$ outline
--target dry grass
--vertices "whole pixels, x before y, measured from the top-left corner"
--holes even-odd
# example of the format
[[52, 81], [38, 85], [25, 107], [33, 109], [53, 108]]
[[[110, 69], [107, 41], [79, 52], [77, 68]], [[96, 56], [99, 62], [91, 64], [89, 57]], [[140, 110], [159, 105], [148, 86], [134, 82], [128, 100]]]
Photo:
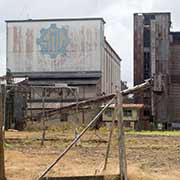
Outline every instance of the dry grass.
[[[25, 180], [35, 179], [63, 150], [71, 141], [74, 137], [73, 130], [64, 129], [55, 127], [57, 128], [50, 128], [47, 133], [46, 137], [45, 146], [41, 147], [40, 143], [41, 137], [41, 131], [37, 130], [29, 132], [30, 131], [22, 132], [6, 132], [6, 144], [5, 148], [6, 170], [8, 180]], [[180, 136], [159, 136], [157, 135], [153, 136], [137, 134], [132, 134], [126, 135], [126, 143], [128, 166], [128, 172], [129, 180], [176, 180], [180, 179], [180, 158], [179, 154], [180, 150]], [[99, 174], [103, 163], [107, 144], [104, 140], [108, 140], [108, 132], [106, 128], [102, 128], [98, 133], [101, 139], [95, 135], [94, 131], [90, 131], [81, 139], [81, 146], [73, 147], [71, 151], [54, 167], [48, 175], [51, 176], [62, 176], [91, 175], [98, 171]], [[117, 136], [114, 134], [112, 145], [107, 171], [103, 172], [105, 174], [114, 174], [118, 173], [118, 161], [117, 140]]]

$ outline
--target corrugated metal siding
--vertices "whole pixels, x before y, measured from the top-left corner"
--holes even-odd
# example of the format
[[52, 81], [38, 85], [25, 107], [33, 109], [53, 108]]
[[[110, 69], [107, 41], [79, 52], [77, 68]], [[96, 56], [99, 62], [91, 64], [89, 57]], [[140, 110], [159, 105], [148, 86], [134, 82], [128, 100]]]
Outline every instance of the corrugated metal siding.
[[143, 33], [144, 27], [143, 22], [144, 20], [143, 15], [135, 14], [134, 15], [134, 85], [136, 85], [142, 83], [144, 80], [143, 74], [144, 70], [144, 56], [143, 37]]
[[171, 45], [171, 59], [170, 63], [171, 61], [170, 67], [171, 75], [180, 75], [180, 45]]
[[156, 72], [156, 20], [151, 20], [150, 28], [151, 32], [150, 30], [151, 36], [151, 50], [150, 48], [151, 54], [151, 76], [153, 76]]
[[171, 115], [172, 122], [180, 122], [180, 44], [171, 44], [171, 48], [170, 68], [171, 78], [170, 95], [170, 99]]
[[172, 122], [176, 122], [179, 121], [180, 123], [180, 84], [178, 83], [173, 83], [170, 88], [170, 101], [171, 107], [170, 105], [171, 109], [171, 120]]
[[102, 62], [102, 77], [101, 81], [102, 87], [102, 92], [106, 93], [107, 94], [115, 92], [115, 88], [116, 86], [120, 88], [121, 88], [120, 79], [121, 81], [120, 72], [120, 59], [117, 55], [112, 49], [109, 44], [105, 41], [104, 46], [104, 60]]
[[74, 71], [99, 71], [101, 58], [104, 41], [104, 28], [102, 20], [92, 20], [84, 21], [86, 20], [68, 21], [48, 21], [14, 22], [7, 22], [7, 67], [13, 72], [24, 72], [26, 75], [26, 72], [51, 72]]
[[[145, 107], [149, 107], [153, 105], [155, 107], [151, 110], [155, 116], [155, 120], [163, 122], [169, 120], [168, 99], [169, 67], [169, 37], [170, 17], [170, 13], [143, 13], [141, 14], [134, 14], [134, 85], [139, 84], [143, 82], [147, 78], [152, 77], [153, 74], [159, 74], [159, 73], [163, 74], [164, 81], [164, 91], [162, 95], [157, 95], [151, 96], [150, 91], [145, 94], [141, 95], [135, 97], [136, 102], [141, 103], [145, 102]], [[144, 96], [148, 95], [148, 97]]]
[[162, 14], [164, 15], [160, 15], [156, 16], [156, 46], [157, 50], [156, 57], [157, 64], [156, 65], [156, 72], [160, 72], [164, 74], [169, 74], [169, 40], [169, 27], [170, 19], [169, 15]]
[[[144, 43], [144, 39], [143, 35], [144, 27], [143, 23], [144, 19], [142, 15], [136, 14], [134, 14], [134, 85], [137, 85], [143, 82], [144, 80], [144, 47], [143, 48]], [[141, 94], [139, 94], [135, 96], [135, 103], [143, 103], [143, 95]]]
[[164, 89], [163, 93], [159, 99], [160, 99], [159, 101], [156, 95], [155, 94], [154, 99], [156, 114], [157, 121], [161, 121], [161, 122], [165, 121], [166, 122], [170, 120], [170, 115], [168, 101], [169, 101], [168, 94], [169, 96], [168, 88], [169, 80], [168, 82], [169, 76], [169, 56], [170, 58], [169, 49], [169, 28], [170, 18], [169, 14], [164, 14], [160, 15], [160, 14], [156, 16], [156, 29], [155, 27], [156, 33], [156, 40], [155, 44], [156, 50], [156, 56], [155, 71], [157, 74], [162, 73], [164, 77]]

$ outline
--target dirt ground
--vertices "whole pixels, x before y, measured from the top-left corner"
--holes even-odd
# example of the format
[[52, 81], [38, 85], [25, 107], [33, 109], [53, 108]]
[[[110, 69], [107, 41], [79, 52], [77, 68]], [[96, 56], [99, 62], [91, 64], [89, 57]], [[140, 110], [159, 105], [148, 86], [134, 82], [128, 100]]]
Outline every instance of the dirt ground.
[[[64, 149], [70, 143], [73, 138], [73, 131], [65, 131], [48, 131], [46, 137], [45, 145], [43, 148], [40, 144], [41, 140], [41, 132], [6, 132], [5, 135], [6, 140], [5, 147], [5, 160], [7, 179], [10, 180], [27, 180], [36, 179], [40, 173], [42, 173], [47, 167]], [[141, 135], [133, 134], [126, 134], [126, 147], [128, 167], [128, 176], [129, 180], [180, 180], [180, 136]], [[82, 138], [80, 146], [73, 147], [66, 155], [50, 172], [47, 176], [67, 176], [101, 174], [101, 173], [108, 174], [118, 174], [118, 160], [117, 137], [115, 134], [113, 138], [108, 166], [105, 172], [101, 171], [103, 165], [106, 149], [108, 137], [108, 130], [101, 130], [97, 132], [98, 136], [96, 135], [94, 131], [90, 131]], [[116, 134], [117, 130], [113, 133]]]

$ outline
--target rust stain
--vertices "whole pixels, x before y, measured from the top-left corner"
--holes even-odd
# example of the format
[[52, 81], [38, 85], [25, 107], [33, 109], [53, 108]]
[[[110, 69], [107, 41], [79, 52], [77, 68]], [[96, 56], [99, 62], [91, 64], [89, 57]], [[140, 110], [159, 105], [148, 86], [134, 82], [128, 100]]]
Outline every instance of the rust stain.
[[22, 45], [21, 44], [22, 36], [21, 31], [21, 27], [18, 27], [14, 26], [13, 29], [13, 52], [17, 53], [21, 53]]
[[32, 53], [33, 51], [33, 41], [34, 37], [33, 34], [33, 30], [31, 29], [27, 29], [26, 36], [26, 53]]
[[18, 49], [17, 44], [18, 40], [17, 27], [14, 26], [13, 29], [13, 52], [15, 52], [15, 54], [18, 50], [16, 49]]
[[22, 48], [22, 43], [21, 45], [22, 39], [22, 32], [21, 34], [22, 30], [21, 32], [21, 27], [19, 27], [18, 36], [19, 37], [18, 44], [18, 49], [19, 47], [18, 52], [20, 55]]

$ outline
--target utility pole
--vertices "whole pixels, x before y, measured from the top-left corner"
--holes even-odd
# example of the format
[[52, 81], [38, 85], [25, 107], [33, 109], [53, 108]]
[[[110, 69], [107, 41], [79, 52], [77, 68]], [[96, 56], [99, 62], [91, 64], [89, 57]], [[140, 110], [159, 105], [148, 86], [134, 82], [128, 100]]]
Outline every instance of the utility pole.
[[5, 98], [4, 96], [5, 92], [5, 85], [0, 85], [0, 180], [6, 180], [5, 176], [5, 172], [4, 157], [4, 135], [3, 131], [4, 117], [4, 113], [5, 109], [4, 104], [5, 106], [4, 102]]
[[117, 108], [116, 106], [117, 112], [118, 128], [118, 139], [119, 160], [120, 176], [120, 180], [128, 180], [127, 175], [127, 167], [126, 156], [125, 143], [124, 132], [123, 125], [124, 127], [123, 118], [123, 99], [122, 99], [123, 97], [121, 91], [119, 89], [116, 91], [117, 99]]

